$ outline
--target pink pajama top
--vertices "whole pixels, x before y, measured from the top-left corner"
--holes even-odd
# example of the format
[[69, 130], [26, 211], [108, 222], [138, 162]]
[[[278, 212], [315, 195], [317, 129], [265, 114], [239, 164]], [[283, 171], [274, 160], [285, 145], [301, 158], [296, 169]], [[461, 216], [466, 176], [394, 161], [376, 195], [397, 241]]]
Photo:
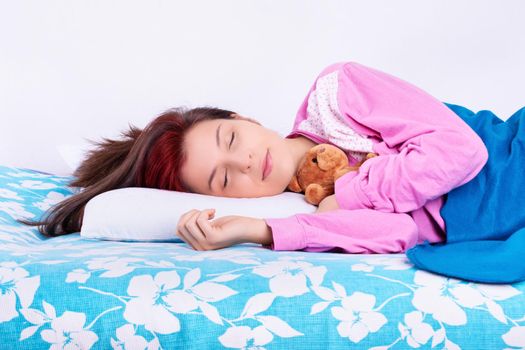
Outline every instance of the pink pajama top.
[[355, 62], [342, 62], [328, 66], [319, 74], [298, 111], [292, 131], [286, 138], [292, 138], [302, 135], [318, 143], [330, 143], [344, 150], [353, 164], [370, 152], [376, 152], [379, 156], [366, 161], [359, 170], [350, 172], [339, 178], [335, 184], [335, 197], [340, 209], [323, 213], [299, 214], [284, 218], [266, 218], [265, 221], [272, 231], [273, 243], [265, 247], [276, 250], [337, 251], [352, 253], [401, 253], [426, 240], [432, 243], [445, 241], [445, 224], [440, 214], [445, 194], [475, 177], [489, 158], [487, 149], [476, 133], [444, 104], [416, 86], [391, 75]]

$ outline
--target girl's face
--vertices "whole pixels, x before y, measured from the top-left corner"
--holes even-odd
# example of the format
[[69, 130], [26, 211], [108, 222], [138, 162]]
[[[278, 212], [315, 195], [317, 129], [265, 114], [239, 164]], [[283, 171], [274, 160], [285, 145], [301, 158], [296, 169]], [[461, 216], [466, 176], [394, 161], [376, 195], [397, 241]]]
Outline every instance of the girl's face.
[[[282, 137], [276, 132], [264, 127], [254, 120], [240, 116], [236, 114], [234, 119], [207, 120], [200, 122], [187, 132], [185, 137], [184, 146], [187, 158], [181, 169], [181, 175], [184, 182], [196, 193], [226, 197], [246, 198], [276, 195], [285, 191], [296, 169], [296, 160], [289, 140]], [[268, 151], [272, 170], [263, 181], [263, 164]]]

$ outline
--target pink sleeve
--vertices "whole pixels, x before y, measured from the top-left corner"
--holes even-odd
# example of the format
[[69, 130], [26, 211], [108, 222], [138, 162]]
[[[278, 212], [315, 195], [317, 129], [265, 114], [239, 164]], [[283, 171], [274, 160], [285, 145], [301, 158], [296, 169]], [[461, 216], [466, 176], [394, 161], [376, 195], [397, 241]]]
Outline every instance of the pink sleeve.
[[488, 152], [482, 140], [465, 122], [444, 104], [424, 91], [398, 78], [354, 62], [349, 62], [339, 67], [339, 81], [337, 100], [340, 113], [352, 125], [359, 127], [382, 140], [389, 149], [394, 149], [397, 153], [385, 154], [367, 161], [358, 172], [351, 172], [339, 178], [335, 184], [335, 195], [340, 208], [347, 209], [371, 208], [386, 212], [404, 213], [413, 211], [423, 206], [428, 201], [436, 198], [469, 181], [482, 169], [488, 158]]
[[341, 247], [347, 253], [398, 253], [406, 251], [417, 243], [418, 234], [417, 227], [413, 220], [408, 214], [386, 213], [370, 209], [350, 210], [339, 209], [332, 211], [310, 214], [298, 214], [285, 218], [264, 219], [272, 231], [273, 243], [265, 247], [275, 250], [290, 250], [323, 251]]

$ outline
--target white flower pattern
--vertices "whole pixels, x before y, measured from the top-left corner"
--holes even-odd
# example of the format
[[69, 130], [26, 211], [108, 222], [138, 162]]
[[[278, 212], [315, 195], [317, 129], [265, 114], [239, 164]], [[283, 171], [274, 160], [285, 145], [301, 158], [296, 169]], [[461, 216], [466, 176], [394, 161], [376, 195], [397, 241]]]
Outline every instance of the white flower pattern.
[[0, 262], [0, 323], [12, 320], [13, 319], [18, 316], [17, 307], [18, 302], [23, 308], [29, 307], [32, 303], [37, 289], [40, 283], [40, 279], [39, 276], [33, 276], [29, 277], [29, 272], [23, 268], [19, 267], [13, 262], [7, 261], [5, 262]]
[[41, 332], [42, 339], [46, 342], [52, 344], [50, 349], [90, 349], [98, 339], [98, 337], [94, 332], [84, 329], [85, 320], [86, 320], [85, 314], [81, 313], [66, 311], [63, 315], [51, 321], [51, 329], [46, 329]]
[[432, 328], [429, 324], [423, 322], [422, 313], [419, 311], [412, 311], [414, 312], [407, 313], [404, 317], [405, 324], [400, 323], [398, 327], [401, 334], [404, 339], [406, 336], [406, 341], [409, 346], [413, 348], [417, 348], [427, 343], [430, 338], [432, 337], [434, 332]]
[[375, 296], [365, 294], [360, 292], [356, 292], [350, 296], [342, 298], [341, 307], [333, 307], [331, 310], [332, 314], [337, 320], [341, 321], [336, 328], [341, 337], [348, 337], [352, 342], [357, 343], [367, 336], [371, 332], [377, 332], [387, 321], [386, 317], [382, 314], [373, 310], [375, 303]]

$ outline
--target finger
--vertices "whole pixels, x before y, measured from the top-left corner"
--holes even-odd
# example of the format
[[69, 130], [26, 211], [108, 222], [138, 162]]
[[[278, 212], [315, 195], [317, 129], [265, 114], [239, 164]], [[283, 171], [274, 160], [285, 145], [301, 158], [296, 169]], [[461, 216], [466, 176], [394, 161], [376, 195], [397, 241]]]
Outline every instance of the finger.
[[210, 226], [208, 220], [212, 219], [214, 217], [215, 213], [215, 209], [206, 209], [202, 211], [201, 211], [197, 217], [196, 218], [196, 223], [199, 228], [203, 234], [204, 238], [208, 238], [206, 234], [210, 231]]
[[209, 220], [213, 218], [215, 214], [215, 209], [206, 209], [201, 212], [196, 219], [196, 224], [200, 230], [203, 234], [203, 239], [209, 244], [213, 242], [210, 242], [211, 235], [213, 230], [209, 222]]
[[185, 239], [186, 243], [191, 246], [194, 250], [198, 250], [199, 251], [204, 250], [198, 242], [194, 239], [193, 235], [189, 232], [187, 228], [184, 227], [180, 230], [183, 232]]
[[187, 219], [188, 214], [192, 212], [192, 210], [189, 211], [185, 213], [180, 216], [176, 227], [176, 235], [181, 238], [184, 242], [193, 248], [193, 247], [190, 243], [186, 237], [185, 233], [183, 232], [182, 228]]
[[182, 225], [184, 217], [184, 215], [180, 215], [182, 216], [180, 217], [176, 227], [176, 233], [175, 231], [176, 236], [182, 239], [185, 243], [193, 248], [187, 239], [185, 235], [182, 231]]
[[181, 216], [177, 229], [181, 237], [184, 241], [194, 249], [197, 250], [201, 250], [201, 249], [200, 245], [195, 243], [195, 240], [192, 235], [188, 230], [186, 227], [187, 224], [193, 215], [199, 211], [194, 209], [186, 213]]
[[206, 250], [205, 247], [206, 244], [204, 236], [202, 232], [195, 222], [197, 218], [201, 212], [197, 210], [193, 213], [191, 215], [188, 219], [183, 229], [185, 230], [186, 236], [191, 243], [195, 246], [197, 250]]
[[186, 235], [179, 229], [177, 229], [176, 235], [182, 239], [185, 243], [193, 249], [195, 249], [190, 243], [186, 237]]
[[193, 209], [183, 214], [179, 219], [179, 224], [180, 224], [184, 225], [187, 221], [194, 213], [198, 211], [197, 209]]
[[196, 209], [193, 209], [189, 211], [180, 216], [177, 226], [178, 229], [186, 224], [186, 223], [191, 216], [191, 215], [197, 211]]
[[190, 235], [189, 239], [192, 240], [192, 243], [198, 246], [200, 250], [205, 250], [206, 243], [206, 239], [204, 234], [196, 222], [197, 218], [204, 212], [197, 211], [189, 218], [185, 226], [185, 228]]

